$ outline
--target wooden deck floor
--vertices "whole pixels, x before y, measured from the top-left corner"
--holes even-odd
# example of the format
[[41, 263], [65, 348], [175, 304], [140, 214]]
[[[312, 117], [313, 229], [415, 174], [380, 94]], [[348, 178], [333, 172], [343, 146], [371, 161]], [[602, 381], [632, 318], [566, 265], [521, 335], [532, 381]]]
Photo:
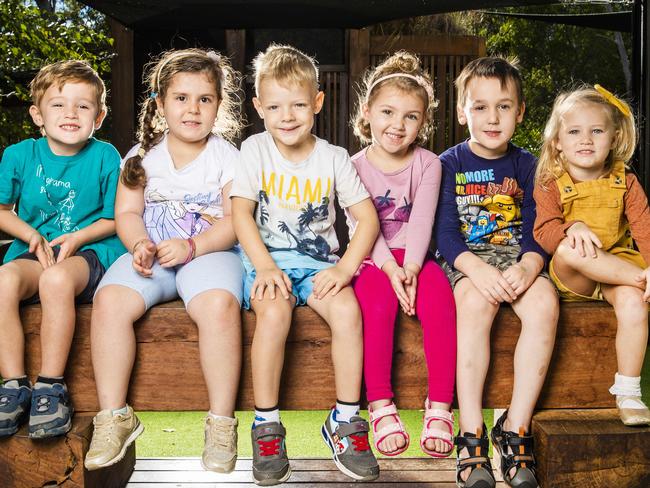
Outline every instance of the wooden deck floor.
[[[214, 487], [223, 488], [230, 487], [234, 488], [253, 487], [251, 469], [251, 458], [238, 460], [235, 471], [227, 475], [204, 471], [201, 467], [199, 458], [141, 458], [136, 461], [135, 470], [126, 488], [203, 488]], [[402, 483], [410, 488], [455, 488], [454, 459], [437, 460], [418, 458], [380, 459], [381, 476], [371, 486], [386, 488]], [[308, 488], [321, 488], [353, 486], [359, 487], [360, 485], [338, 471], [333, 462], [327, 459], [291, 459], [292, 475], [286, 484]], [[505, 483], [497, 483], [497, 488], [505, 488]]]

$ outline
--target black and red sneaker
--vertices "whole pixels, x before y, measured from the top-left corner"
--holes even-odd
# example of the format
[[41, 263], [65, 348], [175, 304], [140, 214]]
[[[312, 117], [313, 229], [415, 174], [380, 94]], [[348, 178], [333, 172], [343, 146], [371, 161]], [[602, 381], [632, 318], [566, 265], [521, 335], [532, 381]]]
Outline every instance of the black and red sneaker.
[[278, 422], [266, 422], [253, 427], [251, 433], [253, 452], [253, 465], [252, 469], [254, 481], [257, 485], [264, 486], [269, 486], [278, 484], [288, 480], [291, 474], [291, 470], [287, 454], [285, 443], [286, 430], [282, 424]]
[[377, 479], [379, 475], [379, 465], [370, 447], [368, 436], [369, 423], [360, 416], [353, 416], [349, 422], [340, 422], [333, 432], [330, 425], [330, 413], [322, 427], [321, 433], [324, 440], [332, 452], [334, 461], [339, 470], [348, 476], [359, 481], [371, 481]]

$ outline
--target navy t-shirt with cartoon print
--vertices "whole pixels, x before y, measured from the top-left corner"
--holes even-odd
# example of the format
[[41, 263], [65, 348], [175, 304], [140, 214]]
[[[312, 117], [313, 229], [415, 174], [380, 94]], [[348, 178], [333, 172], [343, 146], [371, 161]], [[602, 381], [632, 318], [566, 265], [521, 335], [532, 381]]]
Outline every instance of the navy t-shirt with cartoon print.
[[536, 214], [533, 194], [536, 159], [532, 154], [510, 143], [506, 155], [496, 159], [486, 159], [472, 153], [467, 140], [445, 151], [440, 157], [443, 169], [435, 232], [438, 251], [451, 266], [461, 253], [483, 247], [487, 244], [517, 246], [521, 248], [520, 255], [529, 252], [536, 252], [546, 259], [546, 254], [534, 239], [532, 232]]

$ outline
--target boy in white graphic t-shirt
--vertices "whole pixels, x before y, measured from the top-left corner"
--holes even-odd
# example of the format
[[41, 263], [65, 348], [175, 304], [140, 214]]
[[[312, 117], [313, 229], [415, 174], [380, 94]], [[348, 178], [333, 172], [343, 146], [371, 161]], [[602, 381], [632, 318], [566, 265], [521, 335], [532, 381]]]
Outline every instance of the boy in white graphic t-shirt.
[[[255, 59], [255, 108], [264, 121], [266, 132], [252, 136], [242, 144], [241, 157], [231, 194], [235, 232], [246, 254], [244, 261], [247, 273], [244, 285], [244, 305], [256, 313], [257, 323], [252, 349], [253, 384], [256, 409], [252, 433], [253, 447], [253, 475], [256, 483], [268, 485], [287, 481], [291, 472], [284, 443], [285, 431], [279, 418], [278, 399], [285, 344], [294, 306], [307, 304], [326, 320], [332, 331], [332, 356], [338, 401], [322, 428], [322, 435], [333, 453], [335, 462], [341, 471], [357, 480], [373, 480], [379, 475], [379, 469], [367, 440], [368, 423], [358, 416], [362, 367], [362, 327], [360, 310], [349, 282], [374, 243], [379, 227], [374, 207], [354, 168], [346, 151], [312, 135], [314, 116], [322, 108], [324, 93], [318, 90], [318, 72], [313, 60], [293, 47], [273, 45]], [[338, 249], [335, 227], [334, 196], [359, 221], [348, 248], [340, 261], [335, 253]]]

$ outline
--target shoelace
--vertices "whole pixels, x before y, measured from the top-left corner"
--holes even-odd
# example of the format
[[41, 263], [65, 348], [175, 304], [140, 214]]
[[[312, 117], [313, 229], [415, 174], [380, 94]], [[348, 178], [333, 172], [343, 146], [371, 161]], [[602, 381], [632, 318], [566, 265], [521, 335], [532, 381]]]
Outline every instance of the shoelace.
[[279, 455], [280, 445], [281, 438], [276, 438], [269, 441], [257, 440], [258, 445], [260, 449], [260, 455], [264, 456]]
[[117, 421], [123, 418], [118, 415], [105, 422], [101, 423], [94, 423], [94, 433], [93, 440], [98, 443], [111, 444], [115, 444], [116, 442], [114, 438], [113, 431], [117, 424]]
[[230, 427], [225, 425], [219, 424], [215, 422], [209, 422], [208, 435], [208, 442], [219, 446], [226, 449], [230, 449], [234, 444], [234, 438], [233, 433]]
[[350, 436], [353, 442], [352, 443], [355, 451], [359, 452], [360, 451], [366, 451], [370, 449], [369, 441], [367, 435], [356, 435], [352, 434]]

